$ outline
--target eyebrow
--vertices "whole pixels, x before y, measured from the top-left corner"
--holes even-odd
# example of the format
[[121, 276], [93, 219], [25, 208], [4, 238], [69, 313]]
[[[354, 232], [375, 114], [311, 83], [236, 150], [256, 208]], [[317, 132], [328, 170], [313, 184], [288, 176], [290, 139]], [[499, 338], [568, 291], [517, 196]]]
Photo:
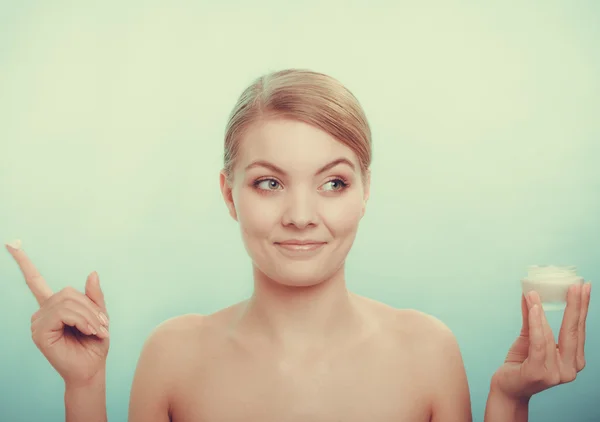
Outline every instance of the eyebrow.
[[[287, 175], [287, 173], [283, 170], [277, 166], [267, 161], [263, 160], [257, 160], [248, 165], [245, 169], [247, 171], [253, 168], [258, 167], [264, 167], [282, 175]], [[319, 169], [314, 175], [319, 175], [331, 169], [336, 166], [341, 164], [345, 164], [352, 168], [352, 170], [355, 170], [355, 165], [349, 160], [345, 158], [339, 158], [332, 161]]]

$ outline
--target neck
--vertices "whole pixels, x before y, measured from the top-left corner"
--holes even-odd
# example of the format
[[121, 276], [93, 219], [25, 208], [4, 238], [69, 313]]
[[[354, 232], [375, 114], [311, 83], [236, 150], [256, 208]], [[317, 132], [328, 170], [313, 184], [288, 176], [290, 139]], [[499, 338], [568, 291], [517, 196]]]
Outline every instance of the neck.
[[311, 348], [322, 346], [328, 342], [351, 335], [359, 329], [359, 319], [353, 297], [346, 287], [344, 270], [343, 266], [331, 277], [314, 286], [302, 287], [285, 286], [270, 279], [258, 269], [254, 267], [254, 293], [247, 303], [241, 322], [261, 337], [265, 336], [269, 342], [286, 349], [290, 349], [301, 352]]

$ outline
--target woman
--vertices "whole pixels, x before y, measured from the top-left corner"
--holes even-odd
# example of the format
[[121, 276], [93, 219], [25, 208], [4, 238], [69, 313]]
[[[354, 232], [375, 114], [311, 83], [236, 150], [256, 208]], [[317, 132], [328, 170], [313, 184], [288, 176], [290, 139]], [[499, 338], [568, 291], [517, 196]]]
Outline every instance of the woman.
[[[263, 76], [243, 92], [231, 115], [225, 137], [225, 165], [220, 177], [221, 191], [231, 217], [239, 223], [244, 243], [253, 263], [254, 292], [249, 299], [208, 316], [186, 315], [168, 320], [155, 329], [143, 348], [131, 388], [129, 422], [248, 421], [443, 422], [472, 420], [469, 390], [459, 347], [450, 330], [435, 318], [413, 310], [398, 310], [347, 291], [343, 267], [365, 210], [370, 188], [371, 136], [368, 122], [356, 98], [335, 79], [312, 71], [287, 70]], [[41, 308], [32, 317], [33, 340], [64, 380], [67, 421], [105, 421], [105, 363], [109, 347], [107, 312], [97, 273], [89, 275], [83, 294], [69, 287], [54, 295], [22, 249], [7, 247], [18, 263]], [[585, 322], [590, 294], [590, 285], [571, 287], [557, 347], [535, 292], [522, 299], [523, 327], [505, 362], [491, 379], [485, 422], [526, 421], [529, 398], [547, 388], [573, 380], [584, 365]]]

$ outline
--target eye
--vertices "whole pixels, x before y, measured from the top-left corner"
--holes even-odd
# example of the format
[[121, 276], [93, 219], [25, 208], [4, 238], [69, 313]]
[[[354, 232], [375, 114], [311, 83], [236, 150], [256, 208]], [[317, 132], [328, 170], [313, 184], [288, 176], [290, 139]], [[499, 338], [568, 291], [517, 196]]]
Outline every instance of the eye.
[[338, 178], [330, 180], [323, 185], [323, 190], [330, 191], [338, 191], [342, 190], [347, 186], [346, 182], [341, 179]]
[[260, 189], [263, 190], [277, 190], [282, 187], [281, 186], [279, 182], [273, 179], [263, 179], [255, 182], [255, 186]]

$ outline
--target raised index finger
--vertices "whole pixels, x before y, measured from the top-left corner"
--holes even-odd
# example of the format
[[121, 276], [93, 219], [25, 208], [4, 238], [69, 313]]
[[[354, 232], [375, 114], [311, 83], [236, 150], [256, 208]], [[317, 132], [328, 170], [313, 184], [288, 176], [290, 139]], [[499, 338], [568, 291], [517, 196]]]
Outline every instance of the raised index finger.
[[52, 291], [42, 276], [21, 247], [21, 241], [13, 241], [6, 245], [6, 247], [17, 263], [24, 277], [26, 282], [37, 301], [40, 306], [53, 294]]

